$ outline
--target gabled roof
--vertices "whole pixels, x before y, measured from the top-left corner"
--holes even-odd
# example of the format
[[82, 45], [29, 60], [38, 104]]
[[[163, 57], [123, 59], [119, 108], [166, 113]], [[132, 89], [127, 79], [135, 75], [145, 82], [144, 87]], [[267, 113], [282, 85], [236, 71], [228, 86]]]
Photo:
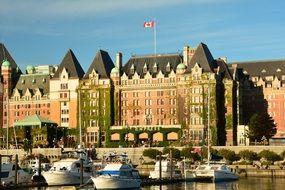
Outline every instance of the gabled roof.
[[69, 74], [69, 78], [77, 78], [81, 79], [84, 75], [84, 71], [81, 66], [71, 49], [69, 49], [65, 55], [62, 61], [52, 79], [59, 79], [60, 73], [62, 73], [63, 69], [65, 68]]
[[101, 78], [109, 78], [110, 76], [111, 70], [115, 67], [113, 62], [108, 53], [108, 52], [101, 50], [99, 50], [96, 54], [95, 58], [93, 59], [92, 63], [89, 68], [85, 75], [84, 76], [85, 80], [87, 78], [89, 78], [89, 76], [92, 72], [94, 69], [98, 74], [100, 79]]
[[53, 124], [56, 126], [57, 124], [54, 122], [50, 120], [44, 118], [37, 114], [36, 114], [29, 116], [25, 118], [14, 123], [14, 127], [19, 126], [42, 126], [46, 124], [50, 125]]
[[[21, 92], [26, 92], [26, 89], [28, 89], [32, 90], [33, 94], [35, 93], [37, 89], [41, 89], [39, 90], [45, 95], [49, 93], [49, 87], [50, 75], [46, 74], [28, 74], [26, 75], [21, 75], [15, 87], [15, 89], [18, 89], [20, 93]], [[23, 95], [22, 93], [21, 95]]]
[[251, 76], [258, 76], [262, 77], [269, 76], [277, 76], [280, 80], [280, 76], [285, 75], [285, 60], [268, 60], [264, 61], [257, 61], [239, 62], [234, 62], [230, 64], [237, 64], [237, 67], [243, 69], [243, 72]]
[[12, 80], [13, 78], [12, 88], [14, 88], [15, 83], [18, 79], [19, 77], [22, 73], [22, 72], [18, 66], [15, 61], [10, 54], [6, 48], [4, 44], [0, 43], [0, 72], [1, 70], [1, 66], [4, 60], [7, 59], [9, 62], [11, 66], [12, 70]]
[[231, 79], [232, 81], [233, 77], [232, 74], [224, 60], [220, 59], [219, 59], [215, 62], [217, 62], [217, 66], [219, 67], [219, 74], [222, 75], [222, 79], [223, 78]]
[[[147, 73], [143, 70], [147, 69], [152, 76], [156, 76], [159, 72], [160, 70], [164, 75], [168, 75], [172, 70], [175, 71], [178, 64], [182, 62], [182, 56], [179, 54], [160, 54], [158, 55], [154, 55], [138, 56], [134, 56], [129, 59], [127, 63], [123, 66], [122, 70], [128, 77], [132, 77], [136, 72], [141, 78]], [[131, 68], [133, 68], [135, 72], [131, 73], [131, 72]]]
[[195, 66], [196, 62], [203, 70], [203, 72], [213, 72], [214, 68], [218, 67], [217, 66], [216, 62], [213, 57], [206, 44], [200, 43], [195, 51], [195, 52], [189, 63], [188, 64], [186, 73], [187, 72], [191, 72], [191, 69]]

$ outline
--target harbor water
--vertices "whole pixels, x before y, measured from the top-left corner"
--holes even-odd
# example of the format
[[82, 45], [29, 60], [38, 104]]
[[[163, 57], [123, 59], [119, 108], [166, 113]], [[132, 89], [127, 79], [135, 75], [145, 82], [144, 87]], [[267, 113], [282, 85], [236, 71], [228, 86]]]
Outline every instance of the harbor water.
[[[160, 185], [146, 186], [141, 188], [141, 190], [251, 190], [255, 189], [260, 190], [278, 190], [285, 189], [285, 178], [261, 178], [249, 177], [247, 178], [241, 178], [237, 181], [225, 182], [214, 183], [208, 182], [182, 182], [164, 185]], [[26, 190], [66, 190], [69, 188], [67, 187], [38, 187], [36, 188], [30, 188]], [[85, 188], [81, 188], [81, 190], [88, 190], [92, 189], [92, 186], [90, 186]]]
[[205, 183], [199, 182], [185, 182], [174, 184], [165, 185], [159, 186], [155, 186], [145, 187], [141, 189], [144, 190], [255, 190], [276, 190], [285, 189], [285, 179], [283, 178], [242, 178], [237, 181], [226, 182], [214, 183], [209, 182]]

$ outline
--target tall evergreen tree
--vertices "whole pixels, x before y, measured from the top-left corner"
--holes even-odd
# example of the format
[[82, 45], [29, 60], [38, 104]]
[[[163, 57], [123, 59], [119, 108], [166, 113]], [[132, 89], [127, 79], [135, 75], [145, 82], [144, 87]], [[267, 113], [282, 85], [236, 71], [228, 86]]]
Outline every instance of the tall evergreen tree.
[[257, 114], [255, 114], [250, 118], [249, 127], [247, 134], [251, 141], [259, 141], [259, 142], [263, 140], [263, 137], [266, 137], [267, 140], [276, 134], [277, 130], [276, 126], [274, 123], [274, 121], [271, 116], [270, 117], [268, 113], [264, 113], [259, 115]]

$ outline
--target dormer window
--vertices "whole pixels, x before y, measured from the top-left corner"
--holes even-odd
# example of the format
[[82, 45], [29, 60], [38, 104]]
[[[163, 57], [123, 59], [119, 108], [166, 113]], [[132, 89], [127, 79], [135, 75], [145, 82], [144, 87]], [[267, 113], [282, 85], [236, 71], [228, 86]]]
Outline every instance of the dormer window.
[[264, 69], [260, 72], [265, 73], [266, 73], [266, 70]]
[[134, 74], [134, 65], [132, 65], [130, 69], [130, 74]]
[[147, 71], [147, 66], [145, 62], [143, 69], [143, 70], [144, 75]]
[[20, 81], [23, 83], [21, 84], [25, 84], [25, 80]]
[[33, 78], [32, 83], [36, 83], [36, 79], [34, 79]]
[[168, 62], [166, 66], [166, 71], [169, 72], [170, 72], [170, 63]]
[[156, 61], [153, 67], [153, 73], [157, 73], [157, 64]]

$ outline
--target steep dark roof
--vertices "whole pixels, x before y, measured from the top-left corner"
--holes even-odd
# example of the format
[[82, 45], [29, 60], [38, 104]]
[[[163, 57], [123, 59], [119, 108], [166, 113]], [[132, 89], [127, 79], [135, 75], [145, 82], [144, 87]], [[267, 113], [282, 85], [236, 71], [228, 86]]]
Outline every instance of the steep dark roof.
[[222, 75], [223, 78], [231, 79], [232, 81], [233, 77], [232, 74], [224, 60], [221, 59], [217, 59], [216, 63], [217, 63], [218, 68], [219, 66], [219, 74]]
[[49, 93], [49, 87], [50, 75], [46, 74], [30, 74], [26, 75], [21, 75], [15, 87], [15, 89], [18, 89], [22, 96], [26, 91], [28, 89], [30, 89], [31, 90], [33, 94], [37, 91], [35, 90], [38, 89], [45, 95]]
[[113, 62], [108, 53], [108, 52], [101, 50], [99, 50], [96, 54], [95, 58], [93, 59], [92, 63], [89, 68], [85, 75], [84, 76], [85, 80], [87, 78], [89, 78], [89, 76], [92, 72], [94, 70], [98, 73], [100, 78], [109, 78], [111, 70], [115, 67]]
[[[141, 78], [145, 75], [144, 68], [146, 64], [147, 69], [152, 76], [155, 76], [160, 70], [163, 74], [168, 75], [172, 70], [175, 71], [178, 64], [182, 62], [182, 56], [179, 54], [160, 54], [158, 55], [154, 55], [138, 56], [134, 56], [129, 59], [127, 63], [123, 66], [122, 71], [129, 77], [130, 77], [134, 74], [130, 73], [132, 65], [134, 66], [134, 71], [138, 73], [138, 74]], [[154, 67], [155, 63], [157, 67], [157, 71], [155, 73]], [[167, 69], [167, 65], [169, 65], [169, 69]]]
[[264, 61], [258, 61], [240, 62], [234, 62], [230, 64], [237, 64], [237, 67], [243, 69], [243, 72], [251, 76], [258, 76], [262, 77], [269, 76], [277, 76], [280, 80], [282, 75], [285, 75], [285, 60], [268, 60]]
[[0, 43], [0, 69], [1, 71], [1, 67], [3, 60], [7, 59], [11, 65], [12, 71], [12, 77], [14, 77], [18, 78], [19, 75], [23, 73], [22, 72], [18, 66], [15, 61], [10, 54], [9, 51], [8, 51], [3, 43]]
[[60, 72], [61, 74], [63, 70], [65, 68], [69, 74], [69, 77], [72, 78], [77, 78], [81, 79], [84, 75], [84, 71], [81, 66], [71, 49], [69, 49], [65, 55], [58, 69], [55, 74], [54, 73], [53, 79], [59, 79]]
[[191, 70], [195, 65], [196, 63], [202, 68], [204, 72], [213, 72], [213, 71], [217, 66], [216, 62], [213, 57], [206, 44], [200, 43], [195, 51], [195, 52], [189, 63], [187, 67], [187, 71], [185, 72], [191, 72]]

